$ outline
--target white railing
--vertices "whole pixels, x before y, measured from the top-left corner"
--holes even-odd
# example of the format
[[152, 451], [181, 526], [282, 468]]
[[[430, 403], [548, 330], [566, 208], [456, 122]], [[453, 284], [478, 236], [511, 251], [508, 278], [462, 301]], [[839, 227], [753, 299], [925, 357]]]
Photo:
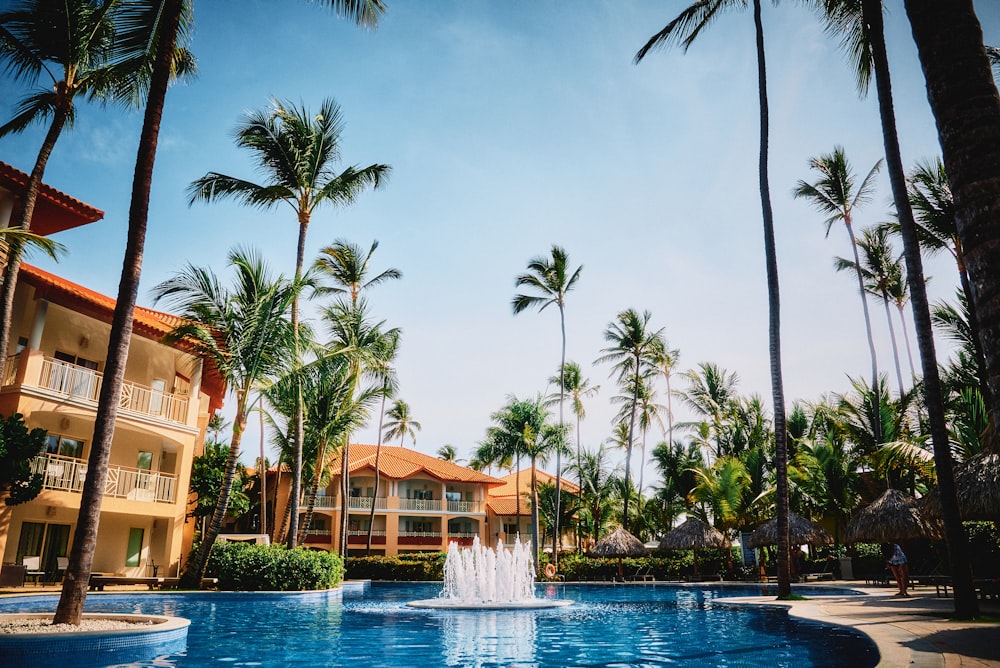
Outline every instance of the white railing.
[[401, 537], [433, 538], [441, 538], [443, 534], [439, 531], [433, 532], [400, 531], [398, 535]]
[[[94, 370], [50, 358], [44, 358], [39, 382], [40, 386], [60, 394], [97, 404], [103, 377], [101, 373]], [[189, 397], [182, 395], [175, 395], [127, 381], [123, 383], [119, 404], [121, 410], [144, 416], [159, 418], [182, 424], [186, 424]]]
[[[348, 533], [349, 536], [363, 536], [367, 537], [369, 531], [365, 530], [349, 530]], [[386, 530], [373, 530], [371, 534], [374, 537], [386, 537]]]
[[[336, 496], [317, 495], [313, 503], [314, 508], [319, 508], [330, 509], [339, 507]], [[304, 495], [300, 501], [300, 506], [304, 508], [307, 504], [307, 496]]]
[[449, 531], [448, 536], [450, 538], [473, 538], [480, 535], [478, 532], [455, 532]]
[[477, 512], [481, 512], [481, 502], [477, 501], [447, 501], [447, 510], [450, 512], [462, 513]]
[[[349, 497], [349, 501], [348, 503], [349, 509], [359, 509], [370, 510], [372, 507], [373, 497]], [[378, 497], [374, 499], [375, 508], [378, 510], [384, 510], [387, 506], [385, 497]]]
[[407, 499], [399, 498], [399, 509], [404, 510], [429, 511], [439, 511], [443, 510], [443, 500], [421, 499]]
[[[105, 495], [116, 498], [153, 502], [173, 503], [176, 497], [176, 476], [161, 473], [123, 467], [111, 466], [108, 471], [108, 476], [105, 486]], [[32, 472], [43, 476], [43, 488], [47, 489], [80, 493], [83, 489], [87, 471], [87, 464], [85, 460], [49, 454], [36, 457], [32, 462]]]
[[305, 531], [305, 535], [310, 536], [331, 536], [331, 530], [324, 530], [310, 529]]
[[20, 354], [15, 354], [7, 357], [4, 361], [2, 372], [0, 375], [0, 385], [5, 386], [13, 385], [16, 379], [17, 371], [19, 362]]

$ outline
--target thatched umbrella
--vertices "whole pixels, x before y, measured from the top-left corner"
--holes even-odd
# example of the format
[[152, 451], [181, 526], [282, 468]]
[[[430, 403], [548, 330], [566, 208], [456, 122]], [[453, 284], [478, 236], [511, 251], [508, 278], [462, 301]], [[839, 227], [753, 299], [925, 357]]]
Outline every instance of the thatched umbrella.
[[[956, 468], [954, 474], [955, 489], [962, 520], [976, 520], [995, 521], [1000, 519], [1000, 454], [987, 451], [978, 454]], [[919, 502], [921, 510], [926, 512], [930, 517], [939, 518], [941, 514], [939, 489], [936, 487]]]
[[846, 530], [845, 541], [849, 543], [865, 542], [872, 543], [888, 543], [908, 540], [916, 538], [942, 538], [942, 528], [940, 523], [922, 513], [915, 499], [898, 490], [890, 489], [870, 505], [857, 511], [849, 523]]
[[620, 526], [610, 534], [599, 540], [590, 551], [592, 555], [600, 557], [617, 558], [618, 562], [618, 571], [619, 577], [623, 577], [622, 566], [622, 559], [628, 557], [636, 557], [648, 555], [648, 551], [640, 540]]
[[659, 545], [660, 549], [677, 550], [693, 550], [694, 575], [697, 575], [697, 553], [698, 549], [715, 548], [725, 548], [728, 543], [724, 536], [718, 531], [704, 522], [694, 517], [689, 517], [679, 526], [673, 529], [664, 536]]
[[[806, 544], [814, 546], [829, 545], [833, 543], [833, 538], [826, 530], [809, 520], [793, 512], [789, 512], [789, 544], [798, 546]], [[756, 548], [771, 545], [777, 545], [777, 518], [772, 518], [759, 526], [751, 535], [746, 544], [747, 547]]]

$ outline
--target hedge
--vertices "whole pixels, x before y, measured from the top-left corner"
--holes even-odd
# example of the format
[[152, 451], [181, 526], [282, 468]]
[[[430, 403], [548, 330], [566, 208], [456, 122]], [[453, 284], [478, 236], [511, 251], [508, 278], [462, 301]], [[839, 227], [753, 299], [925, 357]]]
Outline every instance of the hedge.
[[343, 563], [340, 556], [334, 553], [298, 548], [291, 551], [281, 545], [262, 545], [246, 543], [226, 542], [213, 546], [205, 576], [218, 578], [219, 589], [237, 591], [296, 591], [329, 589], [339, 585], [343, 578]]
[[443, 580], [443, 567], [446, 556], [444, 552], [404, 554], [395, 556], [379, 556], [349, 557], [346, 569], [348, 578], [390, 581], [430, 581]]

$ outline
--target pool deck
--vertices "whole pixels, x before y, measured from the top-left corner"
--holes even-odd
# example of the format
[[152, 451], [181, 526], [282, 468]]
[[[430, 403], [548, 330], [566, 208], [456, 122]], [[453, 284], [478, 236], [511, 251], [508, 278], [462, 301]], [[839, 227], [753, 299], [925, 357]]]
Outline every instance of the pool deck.
[[[863, 582], [836, 581], [828, 583], [810, 583], [809, 600], [781, 602], [770, 596], [726, 598], [724, 602], [739, 605], [761, 605], [788, 608], [791, 616], [857, 629], [873, 639], [881, 655], [880, 667], [910, 666], [917, 668], [966, 668], [990, 666], [1000, 668], [1000, 601], [980, 601], [981, 612], [992, 620], [967, 622], [950, 619], [954, 609], [953, 599], [937, 597], [933, 588], [923, 587], [912, 590], [909, 598], [894, 597], [891, 589], [866, 586]], [[59, 593], [59, 584], [0, 589], [0, 596]], [[816, 596], [817, 589], [828, 586], [837, 589], [846, 587], [864, 592], [866, 596]], [[106, 593], [117, 592], [159, 594], [136, 586], [108, 586]], [[650, 582], [616, 586], [639, 586], [654, 584]]]
[[[857, 629], [872, 638], [881, 653], [881, 667], [911, 666], [917, 668], [965, 668], [989, 666], [1000, 667], [1000, 601], [980, 601], [981, 613], [990, 617], [991, 621], [961, 621], [950, 619], [954, 611], [953, 599], [937, 597], [933, 589], [922, 587], [911, 591], [911, 597], [895, 597], [890, 589], [866, 587], [863, 583], [831, 582], [834, 587], [848, 587], [865, 592], [866, 596], [849, 596], [813, 597], [807, 600], [783, 602], [770, 597], [743, 597], [724, 600], [733, 604], [764, 605], [788, 608], [790, 616]], [[824, 586], [811, 584], [810, 588]]]

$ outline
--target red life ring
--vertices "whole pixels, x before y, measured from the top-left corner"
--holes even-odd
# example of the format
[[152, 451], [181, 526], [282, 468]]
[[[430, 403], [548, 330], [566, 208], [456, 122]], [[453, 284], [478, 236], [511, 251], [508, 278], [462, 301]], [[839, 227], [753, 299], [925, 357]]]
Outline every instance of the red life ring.
[[557, 571], [554, 565], [550, 563], [545, 566], [544, 572], [547, 578], [551, 579], [555, 577]]

